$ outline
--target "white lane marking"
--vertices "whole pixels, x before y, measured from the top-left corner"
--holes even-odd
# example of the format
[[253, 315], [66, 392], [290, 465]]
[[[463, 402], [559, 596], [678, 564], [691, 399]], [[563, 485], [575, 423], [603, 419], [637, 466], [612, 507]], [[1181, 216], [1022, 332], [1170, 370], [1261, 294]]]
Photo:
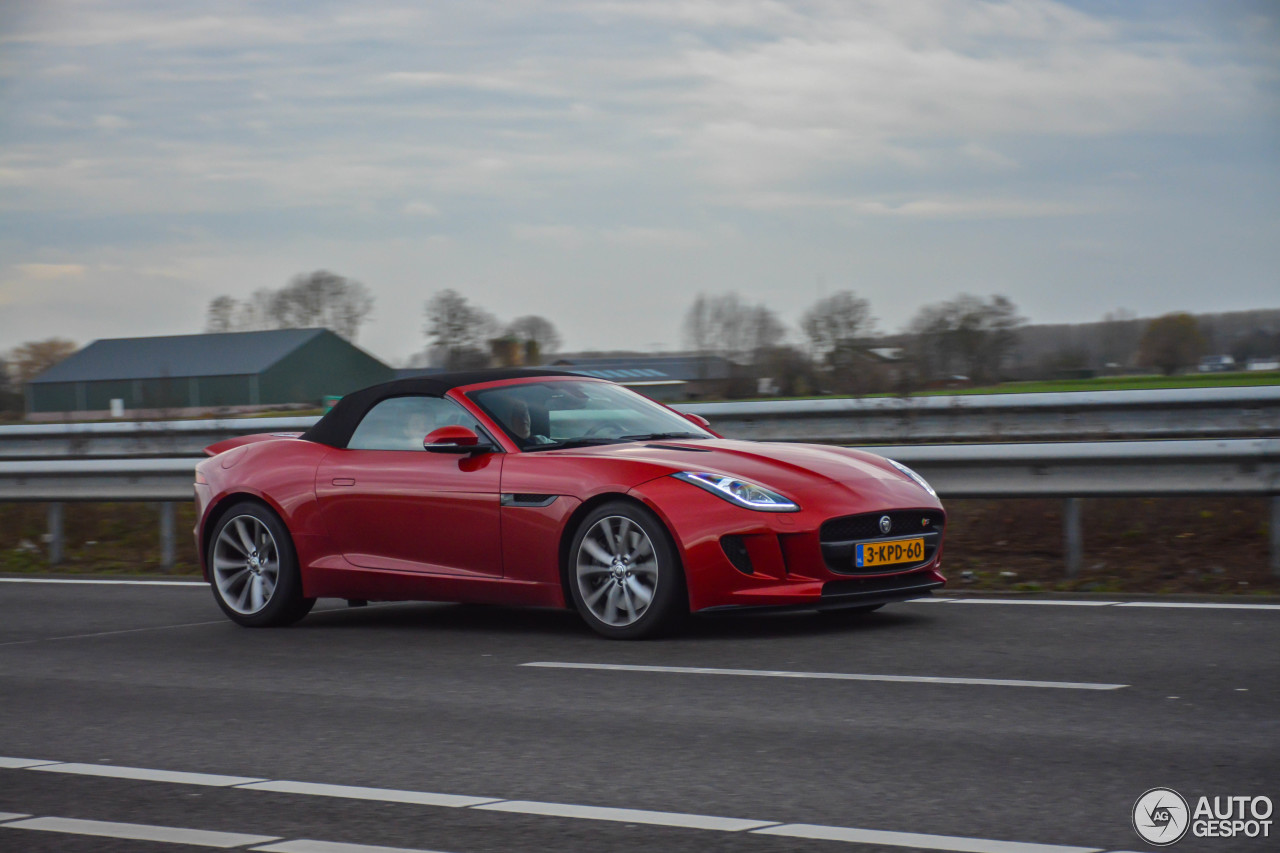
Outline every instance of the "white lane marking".
[[0, 646], [8, 646], [26, 644], [32, 644], [49, 641], [73, 640], [145, 632], [203, 626], [217, 624], [229, 624], [227, 619], [218, 619], [198, 622], [108, 631], [84, 634], [37, 638], [0, 643]]
[[320, 841], [305, 839], [299, 839], [250, 848], [253, 851], [261, 851], [261, 853], [435, 853], [434, 851], [406, 848]]
[[1122, 602], [1117, 606], [1128, 607], [1161, 608], [1178, 609], [1213, 609], [1236, 610], [1264, 610], [1269, 611], [1280, 610], [1280, 605], [1268, 604], [1207, 603], [1154, 602], [1136, 601], [1134, 602]]
[[962, 600], [954, 597], [923, 597], [925, 598], [907, 599], [901, 603], [913, 604], [928, 603], [948, 603]]
[[229, 787], [264, 781], [262, 778], [234, 776], [104, 765], [73, 763], [34, 766], [27, 769], [38, 771], [148, 781], [218, 787]]
[[91, 585], [159, 586], [176, 587], [208, 588], [208, 583], [204, 581], [174, 581], [140, 580], [84, 579], [18, 578], [0, 578], [0, 583], [58, 584]]
[[1130, 686], [1123, 684], [1087, 683], [971, 678], [840, 673], [806, 672], [641, 665], [605, 664], [558, 662], [529, 662], [518, 665], [524, 667], [684, 674], [741, 676], [825, 680], [885, 682], [1043, 688], [1106, 691], [1120, 689]]
[[958, 603], [975, 604], [1030, 605], [1059, 606], [1139, 607], [1181, 609], [1206, 609], [1271, 611], [1280, 610], [1279, 604], [1212, 602], [1117, 601], [1103, 601], [1062, 599], [988, 598], [941, 597], [930, 599], [909, 600], [901, 603], [906, 604], [924, 603], [931, 601], [948, 601]]
[[17, 813], [0, 812], [0, 823], [17, 820], [30, 817], [30, 815]]
[[496, 802], [495, 798], [489, 798], [389, 789], [322, 784], [291, 781], [262, 781], [235, 786], [242, 789], [320, 796], [457, 808], [474, 806]]
[[38, 760], [8, 757], [0, 757], [0, 768], [9, 769], [23, 769], [33, 767], [38, 765], [55, 764], [60, 762], [44, 760]]
[[619, 808], [599, 807], [554, 803], [523, 801], [502, 801], [475, 807], [476, 810], [497, 811], [511, 813], [608, 821], [735, 832], [774, 825], [773, 821], [760, 821], [691, 814]]
[[957, 853], [1100, 853], [1101, 848], [1088, 848], [922, 834], [846, 828], [804, 824], [789, 824], [754, 830], [752, 834], [882, 845], [953, 851]]
[[230, 848], [252, 844], [260, 844], [278, 840], [280, 836], [268, 836], [199, 830], [162, 826], [74, 819], [55, 817], [41, 817], [2, 825], [0, 829], [23, 829], [59, 833], [135, 840], [152, 841], [220, 848]]
[[1113, 606], [1121, 603], [1116, 601], [1070, 600], [1038, 599], [963, 599], [959, 598], [954, 600], [959, 603], [972, 604], [1030, 605], [1063, 606]]
[[[1102, 848], [1087, 848], [819, 825], [793, 824], [706, 815], [527, 801], [494, 800], [470, 807], [479, 810], [578, 819], [587, 819], [732, 832], [749, 832], [793, 837], [926, 848], [967, 853], [1101, 853]], [[12, 827], [72, 832], [54, 826], [122, 827], [149, 831], [201, 833], [195, 830], [70, 820], [62, 818], [38, 818], [33, 821], [0, 822], [0, 829]], [[64, 764], [55, 766], [132, 771], [125, 777], [189, 783], [194, 779], [241, 779], [236, 777], [165, 771]], [[297, 839], [284, 845], [321, 845], [307, 848], [280, 845], [277, 853], [343, 853], [349, 849], [358, 853], [399, 852], [406, 849], [362, 846], [326, 846], [334, 843]], [[257, 785], [268, 780], [247, 779], [235, 789], [289, 791], [284, 787], [275, 788]], [[310, 793], [306, 788], [336, 790], [338, 786], [283, 782], [281, 786], [296, 786], [294, 793]], [[225, 846], [236, 846], [282, 841], [279, 837], [243, 836], [252, 839]], [[146, 836], [147, 839], [199, 844], [192, 840]], [[145, 838], [140, 835], [115, 835], [124, 838]], [[53, 822], [46, 826], [26, 826], [33, 823]], [[229, 833], [202, 833], [208, 836], [225, 836]], [[23, 769], [42, 770], [45, 766], [31, 766]], [[452, 796], [423, 793], [425, 797]], [[382, 790], [354, 788], [347, 790], [358, 791]], [[408, 853], [432, 853], [411, 849]], [[86, 832], [81, 834], [109, 834]]]

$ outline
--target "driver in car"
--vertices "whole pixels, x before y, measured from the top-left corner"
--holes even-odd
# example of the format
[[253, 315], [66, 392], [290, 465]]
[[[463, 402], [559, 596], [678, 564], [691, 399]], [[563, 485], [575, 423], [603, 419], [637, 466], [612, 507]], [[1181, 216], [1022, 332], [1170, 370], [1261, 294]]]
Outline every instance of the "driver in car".
[[424, 450], [424, 440], [427, 435], [435, 427], [434, 420], [429, 412], [421, 410], [415, 410], [409, 412], [403, 425], [403, 435], [406, 448], [412, 450]]
[[527, 403], [520, 399], [515, 399], [512, 404], [509, 425], [512, 432], [522, 444], [546, 444], [555, 442], [547, 436], [532, 433], [530, 411]]

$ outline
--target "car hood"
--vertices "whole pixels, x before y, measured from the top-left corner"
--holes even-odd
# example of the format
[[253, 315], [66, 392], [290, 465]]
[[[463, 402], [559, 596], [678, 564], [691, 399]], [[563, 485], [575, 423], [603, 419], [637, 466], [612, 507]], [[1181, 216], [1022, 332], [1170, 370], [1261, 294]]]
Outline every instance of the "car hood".
[[598, 459], [602, 457], [641, 464], [648, 474], [645, 479], [683, 471], [702, 472], [745, 479], [774, 490], [796, 501], [817, 491], [842, 493], [883, 500], [898, 505], [932, 506], [938, 503], [934, 497], [880, 456], [848, 448], [809, 444], [717, 440], [636, 442], [554, 452]]

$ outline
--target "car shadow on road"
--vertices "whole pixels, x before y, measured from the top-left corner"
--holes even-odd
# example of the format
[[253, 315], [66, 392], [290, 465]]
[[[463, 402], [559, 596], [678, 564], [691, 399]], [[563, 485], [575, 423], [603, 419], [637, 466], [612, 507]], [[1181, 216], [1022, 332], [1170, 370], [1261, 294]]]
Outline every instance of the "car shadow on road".
[[513, 608], [493, 605], [423, 602], [376, 602], [364, 607], [344, 607], [340, 605], [316, 610], [295, 627], [330, 630], [357, 628], [363, 630], [394, 629], [422, 629], [456, 631], [476, 631], [488, 633], [579, 634], [590, 631], [572, 611], [543, 608]]
[[[389, 602], [354, 608], [336, 606], [318, 609], [297, 625], [297, 629], [424, 630], [471, 633], [583, 637], [595, 636], [573, 611], [547, 608], [515, 608], [493, 605], [415, 602]], [[932, 620], [925, 614], [889, 609], [868, 613], [846, 611], [732, 612], [689, 616], [656, 642], [729, 640], [846, 634], [866, 634], [929, 624]]]
[[925, 615], [892, 611], [879, 611], [872, 613], [855, 613], [847, 611], [796, 611], [779, 613], [755, 612], [718, 614], [690, 617], [677, 637], [689, 639], [733, 639], [772, 638], [842, 634], [866, 634], [931, 622]]

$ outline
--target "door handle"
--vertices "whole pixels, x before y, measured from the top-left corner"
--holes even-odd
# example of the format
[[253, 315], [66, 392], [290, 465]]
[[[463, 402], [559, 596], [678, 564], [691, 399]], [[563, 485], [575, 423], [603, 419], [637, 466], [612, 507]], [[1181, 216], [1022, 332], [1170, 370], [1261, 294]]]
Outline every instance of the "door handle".
[[337, 486], [353, 486], [357, 483], [354, 478], [332, 478], [332, 485]]

